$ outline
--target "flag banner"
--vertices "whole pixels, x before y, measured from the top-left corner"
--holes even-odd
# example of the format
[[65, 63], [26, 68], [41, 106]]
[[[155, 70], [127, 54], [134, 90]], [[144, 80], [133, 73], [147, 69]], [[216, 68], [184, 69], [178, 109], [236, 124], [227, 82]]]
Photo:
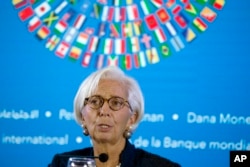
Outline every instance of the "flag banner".
[[[95, 1], [87, 0], [85, 1], [73, 0], [11, 0], [13, 8], [18, 11], [19, 18], [22, 22], [26, 22], [27, 29], [30, 33], [34, 32], [34, 36], [41, 41], [46, 39], [45, 45], [48, 51], [54, 51], [55, 56], [62, 57], [68, 56], [72, 60], [78, 60], [82, 58], [81, 63], [83, 67], [89, 67], [93, 65], [96, 69], [112, 64], [117, 66], [121, 66], [125, 70], [129, 70], [133, 68], [145, 68], [147, 64], [151, 65], [156, 64], [170, 55], [178, 54], [187, 45], [192, 44], [197, 37], [207, 30], [209, 25], [215, 22], [225, 5], [226, 0], [170, 0], [166, 1], [162, 0], [140, 0], [136, 1], [130, 0], [99, 0]], [[94, 61], [90, 64], [90, 59]]]

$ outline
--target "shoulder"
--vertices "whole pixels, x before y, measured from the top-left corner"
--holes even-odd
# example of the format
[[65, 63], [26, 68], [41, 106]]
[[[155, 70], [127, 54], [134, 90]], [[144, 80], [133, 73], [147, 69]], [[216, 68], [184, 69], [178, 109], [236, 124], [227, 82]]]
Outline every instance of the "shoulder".
[[138, 148], [136, 150], [136, 155], [135, 159], [138, 160], [140, 159], [137, 166], [150, 167], [180, 167], [180, 165], [179, 164], [172, 161], [168, 159], [163, 157], [146, 151]]
[[88, 147], [90, 148], [87, 148], [75, 150], [70, 151], [61, 153], [55, 154], [50, 165], [48, 166], [51, 167], [66, 167], [67, 165], [67, 164], [69, 157], [78, 156], [90, 156], [92, 153], [92, 148]]

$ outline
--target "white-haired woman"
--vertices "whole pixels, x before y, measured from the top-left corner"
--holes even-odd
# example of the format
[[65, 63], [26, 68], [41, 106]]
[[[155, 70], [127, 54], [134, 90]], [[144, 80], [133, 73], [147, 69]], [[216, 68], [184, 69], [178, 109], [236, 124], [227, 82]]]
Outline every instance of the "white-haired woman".
[[106, 160], [95, 159], [96, 167], [179, 167], [179, 165], [167, 159], [138, 148], [135, 148], [128, 140], [139, 123], [144, 113], [144, 99], [140, 88], [136, 80], [128, 76], [121, 70], [117, 67], [108, 66], [93, 73], [84, 80], [80, 86], [74, 100], [74, 111], [77, 122], [82, 126], [83, 132], [84, 135], [89, 136], [94, 146], [92, 147], [76, 150], [55, 155], [50, 166], [55, 167], [65, 167], [70, 156], [98, 156], [103, 153], [108, 156], [108, 159], [104, 158]]

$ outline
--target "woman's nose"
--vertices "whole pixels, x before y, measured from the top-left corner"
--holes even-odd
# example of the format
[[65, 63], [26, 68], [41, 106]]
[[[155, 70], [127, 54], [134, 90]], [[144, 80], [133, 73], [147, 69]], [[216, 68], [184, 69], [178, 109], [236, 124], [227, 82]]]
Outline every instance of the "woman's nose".
[[110, 116], [111, 108], [110, 108], [108, 103], [106, 100], [103, 105], [100, 109], [100, 115], [103, 116]]

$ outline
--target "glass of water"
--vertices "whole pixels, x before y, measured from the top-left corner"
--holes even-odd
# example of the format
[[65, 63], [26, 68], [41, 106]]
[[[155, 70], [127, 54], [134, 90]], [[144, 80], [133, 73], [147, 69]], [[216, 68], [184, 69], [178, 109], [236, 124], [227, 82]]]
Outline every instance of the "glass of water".
[[67, 167], [96, 167], [96, 166], [95, 162], [93, 158], [89, 158], [77, 157], [70, 157], [68, 161]]

